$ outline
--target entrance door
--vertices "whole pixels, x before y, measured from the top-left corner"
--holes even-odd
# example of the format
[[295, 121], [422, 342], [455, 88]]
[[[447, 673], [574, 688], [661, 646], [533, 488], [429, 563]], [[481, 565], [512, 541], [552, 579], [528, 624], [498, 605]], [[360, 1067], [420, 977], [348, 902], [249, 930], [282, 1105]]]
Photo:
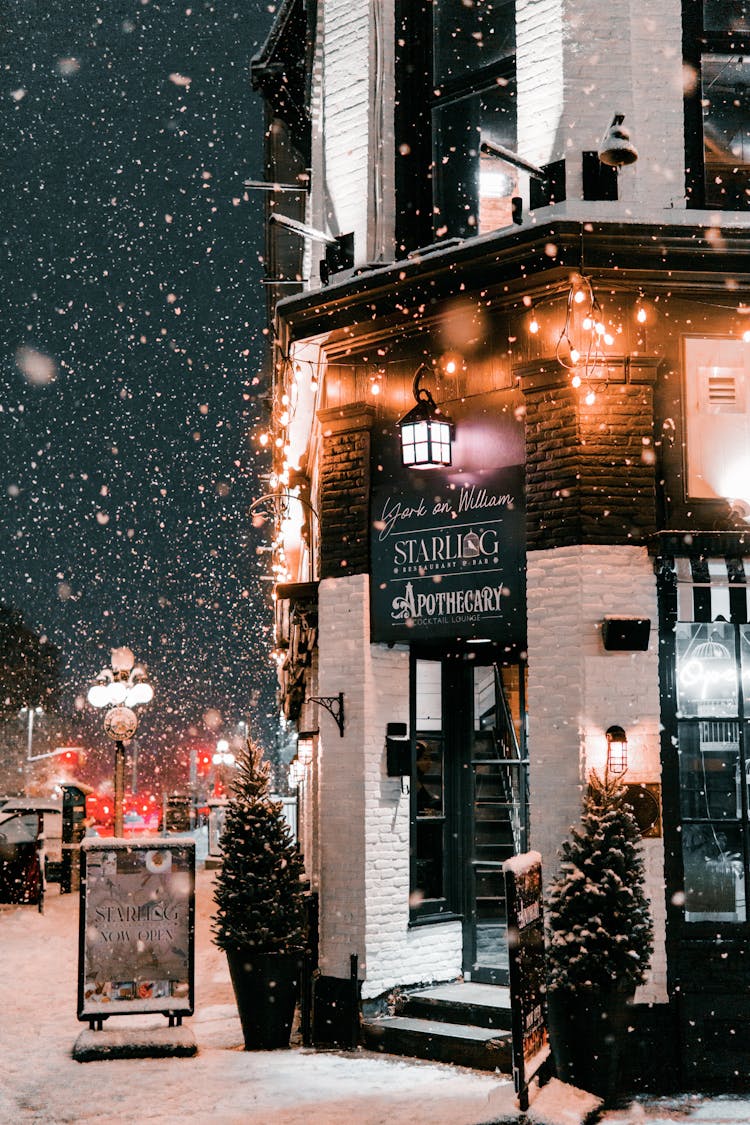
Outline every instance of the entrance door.
[[472, 670], [472, 719], [467, 770], [469, 776], [467, 854], [465, 882], [467, 894], [464, 959], [464, 970], [474, 981], [503, 984], [508, 982], [507, 922], [503, 862], [527, 849], [527, 767], [525, 758], [524, 717], [525, 710], [524, 669], [521, 665], [501, 666], [495, 663], [484, 665], [473, 664]]
[[412, 722], [413, 738], [410, 915], [413, 926], [448, 917], [463, 920], [463, 971], [475, 981], [507, 984], [508, 968], [503, 862], [527, 848], [527, 767], [525, 751], [525, 664], [493, 661], [493, 652], [464, 651], [413, 656]]

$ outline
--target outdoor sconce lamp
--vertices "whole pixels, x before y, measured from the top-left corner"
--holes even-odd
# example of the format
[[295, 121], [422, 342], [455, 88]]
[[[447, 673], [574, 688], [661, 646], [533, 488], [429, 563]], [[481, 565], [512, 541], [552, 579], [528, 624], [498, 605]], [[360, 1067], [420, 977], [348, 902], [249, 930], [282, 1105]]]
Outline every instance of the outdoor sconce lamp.
[[318, 731], [307, 731], [298, 733], [297, 744], [297, 758], [303, 767], [309, 766], [313, 760], [315, 740]]
[[301, 781], [304, 781], [305, 770], [300, 761], [296, 758], [290, 762], [288, 773], [288, 783], [290, 788], [297, 789]]
[[598, 152], [599, 161], [603, 164], [617, 168], [634, 163], [638, 158], [637, 150], [631, 141], [629, 131], [623, 127], [624, 115], [616, 113], [603, 139]]
[[407, 467], [423, 469], [450, 466], [452, 462], [452, 441], [456, 430], [450, 418], [441, 412], [428, 389], [419, 385], [423, 375], [431, 373], [428, 367], [422, 363], [414, 376], [413, 392], [416, 403], [415, 407], [399, 420], [398, 425], [401, 437], [402, 464]]
[[625, 775], [628, 768], [628, 744], [625, 730], [620, 725], [612, 725], [606, 730], [607, 748], [607, 771], [617, 776]]

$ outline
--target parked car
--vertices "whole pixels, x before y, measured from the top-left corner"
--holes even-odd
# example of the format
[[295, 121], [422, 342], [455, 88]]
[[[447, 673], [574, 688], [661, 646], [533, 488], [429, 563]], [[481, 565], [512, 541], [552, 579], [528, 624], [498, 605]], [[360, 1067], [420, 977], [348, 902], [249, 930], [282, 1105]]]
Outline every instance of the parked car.
[[44, 814], [45, 853], [48, 867], [59, 868], [62, 858], [62, 801], [53, 799], [21, 797], [15, 797], [7, 800], [0, 810], [0, 832], [4, 831], [2, 825], [9, 817], [27, 813]]
[[0, 902], [19, 903], [38, 901], [40, 893], [39, 851], [40, 837], [43, 831], [46, 869], [59, 871], [62, 857], [62, 808], [60, 802], [27, 798], [10, 798], [0, 810]]

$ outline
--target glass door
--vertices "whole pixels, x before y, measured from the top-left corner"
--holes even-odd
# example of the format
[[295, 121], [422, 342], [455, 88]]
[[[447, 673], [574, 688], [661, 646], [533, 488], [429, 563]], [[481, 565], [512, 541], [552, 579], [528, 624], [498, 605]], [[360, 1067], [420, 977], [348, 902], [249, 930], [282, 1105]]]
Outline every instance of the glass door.
[[469, 758], [470, 802], [468, 821], [467, 920], [465, 947], [465, 970], [473, 980], [488, 983], [507, 983], [508, 970], [506, 906], [502, 866], [507, 859], [527, 849], [527, 776], [524, 729], [525, 701], [524, 666], [472, 666], [473, 716]]

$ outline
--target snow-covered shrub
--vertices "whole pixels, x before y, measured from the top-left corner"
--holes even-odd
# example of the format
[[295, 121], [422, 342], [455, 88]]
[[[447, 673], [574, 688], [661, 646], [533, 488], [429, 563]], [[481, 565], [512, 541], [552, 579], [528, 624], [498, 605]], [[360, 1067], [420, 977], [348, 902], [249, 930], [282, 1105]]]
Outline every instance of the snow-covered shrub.
[[271, 799], [269, 789], [269, 765], [262, 761], [262, 751], [248, 743], [247, 750], [239, 755], [233, 788], [225, 817], [221, 841], [223, 864], [217, 876], [214, 894], [217, 907], [212, 926], [215, 943], [224, 950], [244, 948], [259, 953], [297, 952], [304, 947], [304, 898], [301, 883], [303, 863], [283, 817], [281, 804]]
[[644, 980], [653, 948], [653, 928], [644, 887], [644, 870], [639, 829], [618, 780], [592, 772], [584, 801], [581, 826], [571, 830], [571, 838], [561, 846], [562, 869], [547, 891], [548, 989], [578, 991], [584, 990], [632, 992]]

